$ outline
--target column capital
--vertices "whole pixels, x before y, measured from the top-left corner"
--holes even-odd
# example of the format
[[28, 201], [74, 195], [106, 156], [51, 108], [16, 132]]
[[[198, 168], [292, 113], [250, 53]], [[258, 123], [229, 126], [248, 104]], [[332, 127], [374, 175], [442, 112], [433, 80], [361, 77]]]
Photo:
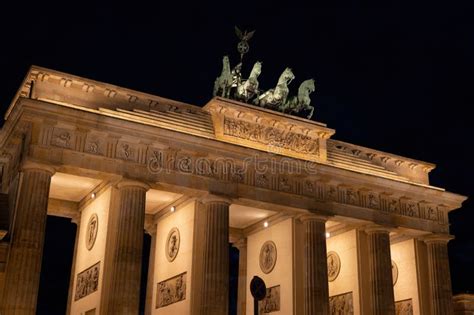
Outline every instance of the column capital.
[[79, 226], [81, 218], [81, 213], [79, 213], [75, 214], [72, 218], [71, 216], [71, 223], [76, 224], [74, 225]]
[[240, 250], [240, 249], [248, 247], [247, 246], [247, 238], [245, 237], [240, 239], [234, 243], [233, 244], [236, 248]]
[[311, 213], [307, 213], [305, 214], [301, 214], [296, 216], [296, 219], [303, 223], [309, 221], [317, 221], [322, 223], [326, 223], [328, 221], [329, 217], [329, 216], [322, 215], [318, 214]]
[[446, 244], [451, 240], [455, 238], [453, 235], [445, 234], [430, 234], [420, 238], [420, 240], [421, 240], [427, 244], [438, 243]]
[[379, 233], [389, 233], [394, 231], [396, 229], [393, 227], [386, 226], [375, 224], [371, 224], [360, 228], [360, 229], [364, 231], [368, 234]]
[[145, 223], [144, 228], [146, 233], [150, 235], [156, 234], [157, 230], [157, 224], [153, 218], [153, 216], [146, 215], [145, 218]]
[[42, 171], [50, 173], [51, 176], [55, 174], [56, 170], [52, 166], [45, 164], [35, 162], [26, 160], [21, 166], [21, 170], [24, 171], [33, 170]]
[[208, 193], [208, 194], [200, 199], [200, 202], [204, 204], [213, 203], [224, 203], [230, 206], [232, 204], [232, 200], [226, 196], [222, 195], [212, 194], [213, 193]]
[[131, 179], [125, 178], [123, 178], [116, 184], [117, 188], [122, 189], [120, 188], [131, 187], [136, 187], [144, 189], [146, 191], [150, 190], [150, 186], [146, 183], [139, 181]]

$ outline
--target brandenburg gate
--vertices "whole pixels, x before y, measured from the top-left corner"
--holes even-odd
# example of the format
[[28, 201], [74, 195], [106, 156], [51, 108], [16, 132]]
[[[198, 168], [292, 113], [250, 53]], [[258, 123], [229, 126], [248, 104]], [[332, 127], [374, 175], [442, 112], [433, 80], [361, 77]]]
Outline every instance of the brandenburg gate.
[[[72, 75], [34, 66], [30, 69], [5, 115], [5, 122], [0, 133], [1, 196], [5, 200], [1, 215], [1, 228], [0, 311], [2, 315], [35, 314], [47, 216], [69, 217], [77, 226], [67, 314], [81, 315], [104, 314], [138, 314], [143, 241], [144, 231], [151, 235], [145, 314], [227, 315], [229, 305], [229, 245], [239, 249], [238, 314], [253, 315], [253, 300], [249, 287], [250, 280], [257, 275], [265, 281], [267, 294], [259, 304], [259, 314], [382, 314], [454, 314], [446, 243], [453, 238], [449, 233], [448, 213], [460, 207], [465, 197], [431, 186], [428, 175], [436, 165], [333, 139], [336, 131], [322, 123], [272, 109], [272, 95], [267, 92], [259, 96], [260, 103], [249, 104], [250, 96], [242, 92], [240, 101], [221, 92], [220, 80], [216, 81], [215, 96], [203, 108]], [[284, 82], [291, 82], [291, 77], [282, 75]]]

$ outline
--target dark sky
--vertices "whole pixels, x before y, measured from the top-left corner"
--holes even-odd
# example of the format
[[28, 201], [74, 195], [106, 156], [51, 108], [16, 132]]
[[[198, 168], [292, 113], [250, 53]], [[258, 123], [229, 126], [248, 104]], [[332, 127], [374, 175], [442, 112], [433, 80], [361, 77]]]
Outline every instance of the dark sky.
[[[263, 61], [263, 70], [260, 80], [261, 87], [272, 88], [284, 67], [291, 66], [296, 76], [294, 91], [302, 80], [313, 77], [318, 88], [312, 99], [316, 109], [314, 118], [337, 130], [334, 138], [369, 147], [438, 164], [430, 176], [432, 184], [468, 196], [474, 192], [470, 137], [474, 135], [471, 108], [474, 104], [473, 88], [474, 58], [474, 2], [469, 0], [455, 1], [347, 1], [302, 2], [288, 1], [286, 5], [269, 2], [259, 4], [227, 1], [209, 4], [199, 1], [189, 4], [179, 1], [166, 1], [166, 5], [140, 6], [131, 3], [91, 4], [71, 2], [47, 6], [42, 0], [32, 4], [21, 2], [17, 8], [2, 8], [0, 23], [1, 46], [0, 53], [1, 75], [0, 104], [4, 112], [30, 65], [34, 64], [198, 105], [204, 105], [211, 97], [213, 81], [220, 72], [222, 55], [229, 54], [233, 65], [238, 59], [233, 25], [256, 30], [247, 59], [246, 70], [257, 60]], [[451, 232], [457, 238], [450, 243], [450, 260], [454, 292], [474, 291], [474, 232], [474, 203], [467, 200], [463, 208], [450, 214]]]

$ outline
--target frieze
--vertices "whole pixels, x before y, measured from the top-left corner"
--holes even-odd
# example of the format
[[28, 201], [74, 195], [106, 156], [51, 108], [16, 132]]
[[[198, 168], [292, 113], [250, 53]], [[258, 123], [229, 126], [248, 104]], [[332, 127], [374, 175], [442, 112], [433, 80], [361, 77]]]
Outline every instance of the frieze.
[[270, 287], [266, 289], [266, 294], [265, 298], [261, 301], [259, 301], [259, 314], [267, 314], [280, 311], [280, 285]]
[[159, 282], [157, 285], [156, 308], [160, 308], [182, 301], [186, 299], [186, 272], [183, 273], [166, 280]]
[[348, 292], [346, 293], [345, 293], [329, 297], [329, 301], [330, 309], [329, 314], [332, 315], [338, 315], [342, 314], [346, 315], [350, 315], [354, 314], [353, 303], [353, 296], [352, 292]]
[[224, 117], [224, 135], [228, 135], [234, 137], [257, 142], [275, 147], [281, 147], [299, 153], [319, 155], [319, 143], [318, 139], [289, 131], [282, 130], [267, 126], [252, 123], [227, 117]]
[[[167, 147], [157, 147], [161, 144], [147, 145], [114, 140], [112, 137], [91, 132], [85, 135], [85, 141], [81, 141], [84, 147], [79, 148], [75, 145], [76, 137], [73, 130], [48, 126], [44, 126], [40, 143], [77, 151], [93, 155], [101, 155], [122, 160], [129, 163], [145, 164], [151, 172], [157, 173], [163, 170], [168, 172], [172, 171], [231, 181], [235, 183], [249, 185], [257, 187], [307, 196], [323, 201], [329, 201], [379, 210], [392, 214], [422, 219], [437, 222], [442, 225], [448, 225], [447, 212], [447, 206], [441, 205], [429, 204], [423, 201], [417, 201], [402, 196], [398, 197], [386, 192], [378, 192], [364, 188], [356, 188], [334, 182], [324, 182], [307, 176], [304, 169], [290, 175], [276, 169], [277, 165], [268, 165], [264, 173], [255, 168], [254, 164], [244, 164], [234, 159], [224, 158], [222, 163], [219, 158], [212, 158], [200, 156], [193, 152], [186, 152]], [[206, 160], [208, 163], [199, 163]]]
[[98, 286], [100, 269], [100, 262], [97, 263], [83, 271], [77, 275], [75, 294], [75, 301], [76, 301], [98, 290]]
[[396, 301], [395, 304], [395, 314], [398, 315], [413, 315], [413, 306], [412, 299], [408, 299], [406, 300]]

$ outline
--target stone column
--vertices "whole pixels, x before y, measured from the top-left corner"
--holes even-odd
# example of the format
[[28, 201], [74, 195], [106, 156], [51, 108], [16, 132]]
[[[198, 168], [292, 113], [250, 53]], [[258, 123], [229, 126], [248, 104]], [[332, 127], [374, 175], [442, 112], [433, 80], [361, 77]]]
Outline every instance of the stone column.
[[153, 290], [155, 285], [154, 282], [154, 278], [155, 256], [156, 241], [157, 231], [157, 224], [155, 223], [146, 228], [146, 232], [151, 236], [150, 253], [147, 280], [146, 296], [145, 307], [145, 315], [151, 315], [153, 309]]
[[431, 314], [436, 315], [450, 315], [454, 313], [453, 304], [451, 282], [449, 264], [447, 244], [453, 237], [449, 235], [433, 235], [425, 238], [424, 241], [427, 245], [428, 257], [428, 264], [429, 278], [430, 292]]
[[303, 259], [304, 273], [304, 315], [324, 315], [329, 314], [329, 291], [328, 284], [327, 261], [326, 241], [325, 230], [325, 223], [327, 219], [324, 217], [308, 215], [301, 217], [304, 227], [304, 255]]
[[72, 301], [72, 297], [74, 289], [75, 267], [76, 261], [78, 242], [78, 240], [80, 232], [80, 221], [81, 215], [79, 214], [74, 217], [71, 220], [72, 223], [76, 224], [76, 233], [72, 264], [69, 284], [69, 288], [67, 306], [66, 314], [70, 314], [71, 307]]
[[202, 231], [203, 235], [202, 252], [202, 263], [201, 302], [199, 306], [199, 315], [228, 315], [229, 271], [229, 212], [230, 200], [212, 195], [211, 195], [201, 201], [205, 205], [202, 211], [203, 220]]
[[366, 229], [368, 244], [368, 251], [370, 287], [370, 293], [371, 309], [374, 315], [386, 315], [395, 314], [394, 292], [393, 288], [391, 264], [390, 244], [389, 229], [379, 226], [373, 226]]
[[111, 202], [119, 202], [111, 207], [109, 216], [112, 216], [108, 230], [110, 234], [108, 238], [109, 243], [106, 255], [109, 269], [104, 272], [108, 272], [104, 314], [138, 314], [139, 310], [139, 303], [141, 272], [141, 266], [143, 242], [146, 192], [150, 187], [143, 183], [131, 180], [123, 180], [117, 185], [118, 193], [118, 199]]
[[46, 225], [48, 201], [51, 178], [55, 170], [46, 166], [33, 163], [28, 163], [23, 166], [17, 207], [11, 237], [10, 250], [6, 268], [4, 293], [1, 315], [18, 314], [35, 314], [38, 294], [42, 257]]
[[238, 248], [239, 252], [239, 270], [238, 287], [237, 310], [237, 315], [246, 315], [246, 304], [247, 282], [247, 238], [241, 239], [233, 245]]

